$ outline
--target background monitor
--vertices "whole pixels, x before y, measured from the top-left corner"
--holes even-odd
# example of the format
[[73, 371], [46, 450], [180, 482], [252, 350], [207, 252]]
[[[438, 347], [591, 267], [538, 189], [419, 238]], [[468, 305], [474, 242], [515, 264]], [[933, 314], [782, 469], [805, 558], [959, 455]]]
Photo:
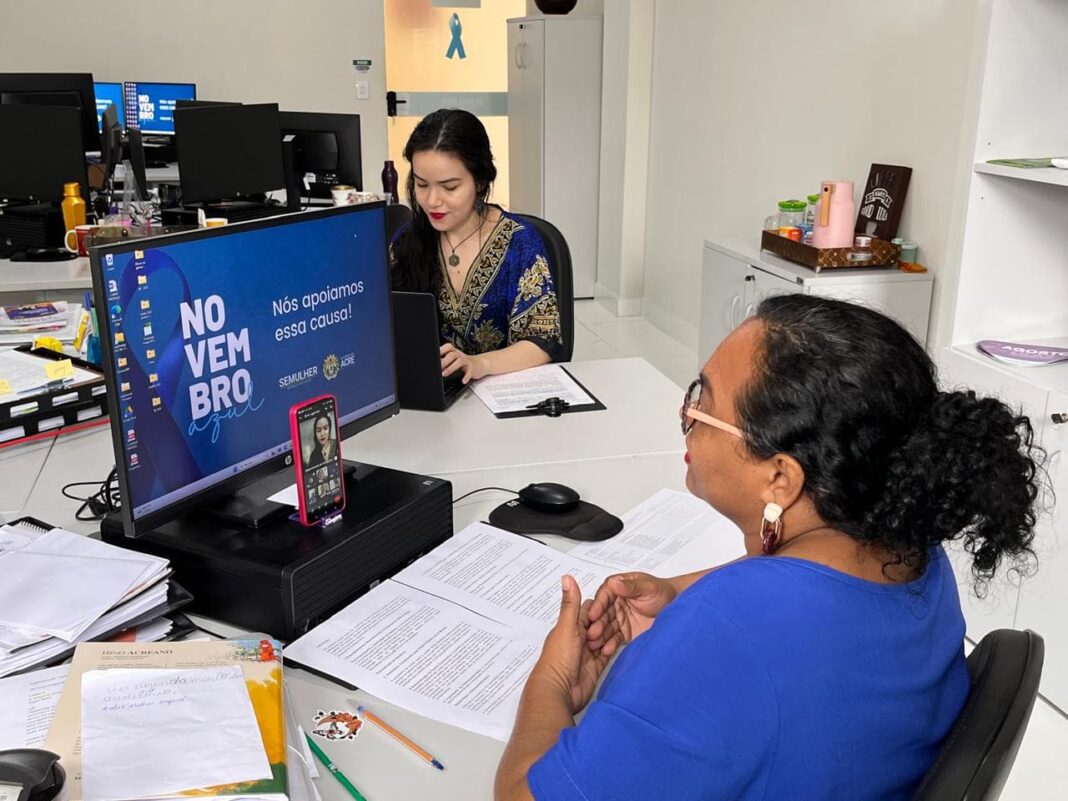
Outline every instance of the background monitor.
[[68, 107], [0, 104], [0, 197], [8, 200], [51, 201], [58, 204], [63, 199], [63, 183], [79, 181], [84, 199], [88, 197], [86, 161], [82, 135], [80, 110]]
[[307, 183], [312, 197], [330, 197], [330, 187], [340, 184], [350, 185], [362, 191], [362, 174], [360, 124], [359, 115], [300, 112], [280, 112], [281, 135], [292, 135], [294, 144], [294, 166], [299, 177], [308, 176]]
[[99, 132], [103, 132], [102, 118], [105, 111], [112, 105], [116, 107], [119, 124], [121, 128], [125, 128], [125, 114], [123, 84], [119, 82], [94, 82], [94, 90]]
[[102, 317], [101, 340], [126, 535], [137, 536], [282, 467], [291, 451], [288, 410], [297, 403], [328, 392], [336, 397], [342, 437], [350, 436], [398, 412], [383, 203], [318, 211], [95, 248], [91, 254], [95, 298]]
[[0, 73], [0, 105], [10, 104], [60, 106], [80, 109], [82, 151], [100, 151], [100, 142], [92, 73]]
[[191, 100], [177, 100], [175, 111], [192, 108], [200, 108], [222, 106], [242, 105], [241, 103], [229, 101], [192, 100]]
[[124, 82], [125, 119], [127, 127], [137, 127], [146, 135], [175, 135], [174, 115], [177, 100], [196, 100], [196, 85], [192, 83], [168, 83]]
[[285, 183], [278, 106], [274, 104], [224, 105], [209, 107], [182, 109], [176, 116], [178, 164], [184, 202], [213, 201], [255, 195], [284, 187]]

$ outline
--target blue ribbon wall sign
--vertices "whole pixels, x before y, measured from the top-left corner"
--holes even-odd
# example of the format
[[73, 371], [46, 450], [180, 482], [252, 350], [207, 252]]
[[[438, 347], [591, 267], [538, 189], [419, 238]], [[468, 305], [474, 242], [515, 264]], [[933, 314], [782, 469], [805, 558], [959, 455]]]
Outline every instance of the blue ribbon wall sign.
[[462, 31], [462, 25], [457, 13], [453, 13], [449, 21], [449, 26], [452, 36], [448, 50], [446, 54], [446, 58], [451, 59], [456, 55], [461, 59], [465, 59], [466, 55], [461, 37]]

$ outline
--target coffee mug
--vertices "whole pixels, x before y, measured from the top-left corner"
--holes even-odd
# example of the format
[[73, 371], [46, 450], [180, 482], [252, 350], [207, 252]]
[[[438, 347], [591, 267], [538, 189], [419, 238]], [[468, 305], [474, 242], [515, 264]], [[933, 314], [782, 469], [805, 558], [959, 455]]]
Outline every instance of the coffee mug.
[[224, 226], [228, 224], [228, 219], [221, 217], [214, 217], [210, 218], [206, 218], [203, 225], [207, 228], [212, 228]]
[[354, 187], [346, 185], [340, 185], [332, 187], [331, 192], [334, 206], [343, 206], [352, 205], [358, 202], [358, 193]]
[[[68, 230], [65, 235], [64, 244], [65, 249], [69, 252], [81, 256], [88, 256], [88, 243], [87, 238], [98, 226], [87, 224], [81, 224], [72, 229]], [[71, 238], [73, 234], [75, 241], [73, 246], [71, 243]]]

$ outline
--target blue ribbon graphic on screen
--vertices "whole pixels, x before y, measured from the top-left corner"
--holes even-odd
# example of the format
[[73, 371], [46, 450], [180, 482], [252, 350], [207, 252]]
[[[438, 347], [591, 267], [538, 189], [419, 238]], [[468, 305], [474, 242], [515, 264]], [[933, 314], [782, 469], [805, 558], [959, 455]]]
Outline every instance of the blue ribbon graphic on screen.
[[462, 27], [458, 14], [453, 13], [449, 21], [449, 25], [452, 36], [448, 51], [445, 58], [452, 59], [456, 53], [460, 59], [465, 59], [466, 55], [463, 44], [461, 39]]

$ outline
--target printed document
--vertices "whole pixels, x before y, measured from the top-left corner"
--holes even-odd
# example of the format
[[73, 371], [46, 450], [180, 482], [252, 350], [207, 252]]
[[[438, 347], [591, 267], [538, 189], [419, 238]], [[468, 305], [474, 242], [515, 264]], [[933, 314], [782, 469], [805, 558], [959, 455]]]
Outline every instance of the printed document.
[[483, 378], [473, 384], [473, 391], [493, 414], [520, 411], [528, 411], [528, 407], [533, 406], [549, 398], [558, 397], [572, 406], [593, 404], [595, 400], [559, 364], [548, 364], [511, 373]]
[[0, 751], [19, 748], [39, 748], [45, 740], [62, 690], [69, 671], [69, 665], [62, 665], [0, 680]]

